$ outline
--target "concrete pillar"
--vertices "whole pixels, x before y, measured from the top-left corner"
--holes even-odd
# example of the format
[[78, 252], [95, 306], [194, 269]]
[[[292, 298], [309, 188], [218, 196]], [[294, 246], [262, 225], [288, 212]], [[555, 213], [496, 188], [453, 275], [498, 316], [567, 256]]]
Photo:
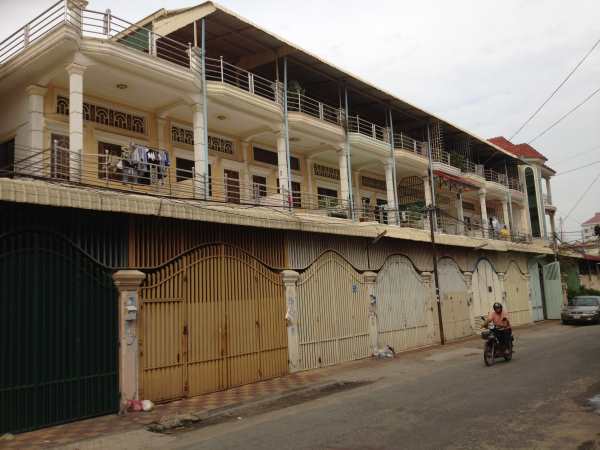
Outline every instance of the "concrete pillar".
[[254, 189], [249, 168], [249, 157], [251, 149], [251, 143], [246, 141], [241, 141], [241, 147], [242, 157], [244, 166], [244, 170], [242, 174], [242, 179], [241, 196], [242, 200], [246, 200], [251, 202], [255, 202], [254, 195]]
[[208, 197], [209, 191], [209, 184], [207, 168], [208, 164], [208, 152], [206, 144], [204, 141], [205, 137], [205, 126], [203, 106], [201, 103], [194, 103], [192, 106], [193, 119], [194, 159], [194, 197], [204, 199]]
[[484, 237], [488, 237], [487, 231], [489, 228], [489, 224], [487, 212], [486, 197], [486, 192], [483, 188], [478, 193], [479, 196], [481, 213], [482, 231]]
[[298, 327], [297, 321], [298, 317], [297, 311], [298, 307], [297, 281], [299, 277], [299, 273], [292, 270], [283, 270], [282, 277], [285, 288], [286, 304], [287, 306], [285, 319], [287, 324], [288, 344], [288, 360], [290, 372], [295, 372], [301, 369], [300, 363]]
[[549, 205], [553, 205], [552, 198], [551, 187], [550, 183], [550, 179], [548, 176], [546, 179], [545, 177], [546, 187], [546, 191]]
[[376, 273], [368, 271], [363, 274], [364, 283], [366, 284], [369, 301], [368, 317], [369, 323], [368, 327], [369, 331], [369, 341], [370, 351], [372, 355], [377, 354], [379, 347], [378, 334], [377, 299], [375, 295], [375, 286], [377, 277]]
[[308, 207], [310, 209], [314, 208], [315, 209], [317, 208], [318, 202], [316, 197], [314, 193], [313, 181], [314, 169], [314, 160], [311, 158], [307, 158], [306, 161], [307, 179], [307, 183], [306, 192], [308, 196], [308, 201], [303, 199], [302, 204], [303, 202], [304, 207]]
[[139, 370], [139, 345], [137, 333], [139, 303], [138, 298], [138, 288], [147, 275], [137, 270], [122, 270], [113, 274], [113, 280], [119, 292], [118, 309], [119, 337], [119, 384], [121, 395], [121, 402], [129, 400], [139, 399], [139, 384], [138, 380]]
[[[432, 199], [430, 186], [429, 179], [426, 175], [423, 179], [424, 187], [424, 197], [425, 205], [428, 209], [432, 204]], [[429, 214], [428, 216], [427, 212], [424, 219], [424, 229], [426, 230], [430, 230]]]
[[338, 163], [340, 175], [340, 192], [339, 196], [341, 203], [343, 207], [349, 207], [349, 187], [348, 180], [349, 182], [348, 173], [347, 156], [346, 149], [343, 147], [336, 150], [338, 158]]
[[427, 309], [430, 311], [430, 318], [427, 322], [428, 324], [428, 334], [431, 338], [431, 342], [439, 341], [439, 320], [437, 310], [437, 303], [434, 286], [433, 285], [433, 273], [425, 271], [421, 273], [421, 275], [423, 286], [426, 292], [426, 303], [431, 306]]
[[86, 67], [76, 63], [71, 63], [66, 69], [69, 75], [69, 148], [70, 156], [69, 160], [70, 170], [70, 180], [77, 182], [81, 181], [81, 170], [83, 166], [83, 77]]
[[[166, 150], [169, 142], [168, 138], [169, 134], [168, 134], [166, 129], [167, 123], [167, 119], [162, 117], [157, 117], [157, 132], [158, 148]], [[173, 159], [172, 157], [174, 165], [174, 156]]]
[[477, 331], [479, 327], [475, 319], [473, 308], [473, 295], [472, 282], [473, 272], [468, 271], [463, 273], [463, 277], [467, 288], [467, 304], [469, 308], [469, 314], [470, 322], [472, 330]]
[[285, 132], [284, 132], [283, 128], [276, 132], [277, 142], [278, 171], [279, 187], [283, 204], [287, 207], [291, 194], [289, 191], [288, 172], [288, 162], [286, 150]]
[[510, 227], [510, 218], [508, 204], [508, 200], [503, 198], [502, 202], [503, 220], [504, 226], [505, 224], [509, 230]]
[[387, 197], [387, 208], [392, 211], [388, 215], [388, 223], [399, 223], [398, 214], [395, 196], [395, 191], [396, 187], [394, 181], [394, 163], [391, 161], [389, 161], [384, 164], [385, 168], [386, 189]]
[[360, 211], [362, 211], [362, 198], [360, 189], [361, 175], [360, 170], [357, 170], [354, 174], [354, 182], [353, 197], [355, 208]]
[[47, 91], [47, 88], [35, 85], [27, 86], [26, 92], [28, 96], [28, 109], [29, 129], [28, 150], [24, 151], [20, 149], [15, 149], [15, 154], [19, 155], [16, 160], [24, 159], [23, 164], [16, 167], [15, 169], [20, 172], [37, 176], [42, 176], [43, 164], [44, 157], [42, 153], [44, 150], [44, 97]]
[[457, 224], [457, 231], [456, 229], [457, 234], [462, 235], [464, 234], [464, 218], [463, 199], [463, 195], [462, 191], [458, 191], [456, 198], [456, 212], [458, 221]]

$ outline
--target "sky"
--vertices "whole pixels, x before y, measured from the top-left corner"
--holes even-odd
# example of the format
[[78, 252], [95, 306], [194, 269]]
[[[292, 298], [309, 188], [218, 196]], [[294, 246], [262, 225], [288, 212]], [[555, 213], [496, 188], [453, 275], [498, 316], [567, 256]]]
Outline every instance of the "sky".
[[[397, 96], [483, 137], [511, 136], [552, 91], [600, 37], [600, 3], [596, 0], [506, 0], [502, 1], [482, 0], [357, 1], [221, 0], [220, 4], [264, 28]], [[531, 144], [549, 158], [548, 164], [559, 173], [552, 181], [553, 203], [559, 208], [555, 217], [566, 217], [577, 200], [600, 172], [600, 165], [589, 165], [600, 160], [600, 93], [563, 122]], [[535, 119], [513, 139], [514, 143], [527, 142], [594, 91], [600, 87], [600, 45]], [[200, 0], [91, 0], [88, 8], [100, 11], [110, 8], [113, 14], [132, 22], [161, 8], [174, 9], [199, 4]], [[0, 40], [20, 27], [51, 4], [51, 0], [0, 0]], [[565, 221], [565, 231], [578, 231], [581, 223], [600, 210], [600, 179]], [[586, 168], [561, 176], [560, 172], [581, 166]]]

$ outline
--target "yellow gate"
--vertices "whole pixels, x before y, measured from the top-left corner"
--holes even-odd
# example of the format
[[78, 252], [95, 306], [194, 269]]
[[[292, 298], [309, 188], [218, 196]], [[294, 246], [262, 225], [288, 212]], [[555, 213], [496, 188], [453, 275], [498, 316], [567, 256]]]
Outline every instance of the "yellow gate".
[[519, 268], [515, 262], [511, 262], [505, 275], [504, 283], [506, 294], [506, 298], [505, 302], [510, 315], [510, 319], [513, 325], [519, 325], [532, 322], [531, 309], [529, 298], [529, 278], [521, 272]]
[[141, 290], [140, 338], [141, 358], [141, 390], [144, 398], [161, 401], [212, 392], [287, 374], [288, 369], [284, 290], [279, 274], [273, 272], [256, 259], [239, 249], [221, 244], [200, 247], [180, 257], [149, 275]]

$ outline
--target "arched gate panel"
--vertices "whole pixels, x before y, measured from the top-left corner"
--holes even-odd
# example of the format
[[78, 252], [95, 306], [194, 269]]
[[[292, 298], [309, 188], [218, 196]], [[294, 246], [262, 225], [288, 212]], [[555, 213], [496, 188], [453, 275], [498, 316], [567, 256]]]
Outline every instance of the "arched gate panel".
[[481, 316], [487, 317], [495, 302], [504, 303], [503, 294], [499, 278], [495, 270], [487, 259], [481, 259], [478, 263], [472, 277], [472, 289], [473, 293], [472, 312], [475, 325], [481, 322]]
[[[455, 262], [447, 257], [439, 261], [438, 266], [438, 275], [440, 286], [440, 297], [442, 308], [442, 316], [445, 338], [451, 340], [469, 336], [473, 333], [469, 304], [469, 295], [467, 285], [461, 272]], [[436, 324], [438, 323], [436, 314]]]
[[505, 275], [504, 285], [506, 293], [506, 306], [509, 312], [512, 325], [520, 325], [532, 322], [531, 307], [529, 301], [529, 280], [527, 276], [521, 273], [518, 267], [515, 263], [510, 263], [507, 271]]
[[397, 351], [429, 345], [435, 342], [434, 320], [435, 306], [431, 286], [424, 283], [423, 279], [406, 257], [400, 256], [391, 256], [386, 262], [378, 274], [375, 289], [380, 346], [390, 345]]
[[256, 259], [239, 249], [222, 244], [203, 246], [183, 255], [149, 276], [141, 291], [142, 306], [141, 313], [142, 384], [144, 397], [159, 401], [212, 392], [287, 374], [287, 332], [285, 320], [284, 290], [279, 274], [273, 272]]
[[368, 308], [369, 303], [367, 289], [360, 276], [348, 262], [332, 251], [323, 255], [305, 271], [300, 276], [298, 282], [298, 329], [300, 360], [300, 368], [307, 369], [336, 364], [341, 362], [369, 357]]
[[528, 262], [528, 266], [530, 289], [530, 296], [532, 311], [532, 317], [534, 321], [539, 321], [544, 320], [544, 311], [539, 266], [536, 259], [532, 259]]

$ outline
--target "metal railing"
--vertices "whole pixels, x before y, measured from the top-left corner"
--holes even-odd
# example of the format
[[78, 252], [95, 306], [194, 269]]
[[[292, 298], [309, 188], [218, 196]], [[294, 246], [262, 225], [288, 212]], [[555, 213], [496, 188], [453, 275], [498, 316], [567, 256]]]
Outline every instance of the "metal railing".
[[337, 125], [341, 125], [343, 116], [341, 110], [304, 95], [299, 92], [288, 92], [288, 112], [300, 112], [311, 116]]
[[427, 146], [426, 142], [418, 141], [400, 132], [398, 133], [394, 133], [394, 148], [400, 150], [405, 150], [422, 156], [427, 157]]
[[5, 63], [25, 50], [34, 43], [60, 26], [65, 25], [71, 26], [82, 36], [109, 40], [154, 57], [199, 73], [201, 69], [198, 50], [174, 40], [157, 34], [151, 30], [139, 26], [113, 15], [110, 10], [104, 12], [82, 9], [70, 0], [60, 0], [27, 24], [0, 43], [0, 64]]
[[476, 164], [471, 161], [467, 159], [464, 163], [462, 170], [465, 173], [472, 174], [478, 176], [482, 178], [485, 178], [484, 171], [484, 166], [480, 164]]
[[348, 131], [352, 133], [357, 133], [371, 138], [380, 141], [385, 142], [389, 142], [389, 134], [386, 127], [385, 128], [361, 118], [357, 115], [355, 116], [348, 116]]

